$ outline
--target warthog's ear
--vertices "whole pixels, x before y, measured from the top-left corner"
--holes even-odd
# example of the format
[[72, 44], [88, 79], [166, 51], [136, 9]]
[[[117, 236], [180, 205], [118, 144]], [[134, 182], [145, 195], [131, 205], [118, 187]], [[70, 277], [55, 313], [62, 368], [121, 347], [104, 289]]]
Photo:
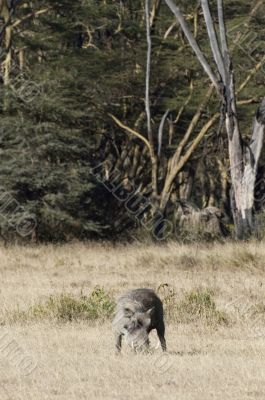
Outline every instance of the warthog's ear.
[[147, 310], [146, 314], [147, 316], [151, 316], [154, 310], [154, 307], [150, 308], [149, 310]]

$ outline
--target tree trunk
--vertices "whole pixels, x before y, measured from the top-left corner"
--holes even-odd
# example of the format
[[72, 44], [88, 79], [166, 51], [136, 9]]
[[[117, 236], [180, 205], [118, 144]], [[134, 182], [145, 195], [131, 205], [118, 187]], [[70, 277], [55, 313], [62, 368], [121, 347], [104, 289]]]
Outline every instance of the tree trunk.
[[220, 75], [215, 74], [191, 32], [180, 10], [172, 0], [165, 0], [165, 1], [177, 19], [190, 45], [194, 51], [199, 61], [215, 87], [223, 103], [222, 113], [226, 123], [226, 129], [228, 137], [231, 180], [233, 190], [231, 200], [231, 206], [234, 219], [236, 236], [240, 239], [247, 238], [254, 228], [253, 216], [254, 196], [254, 190], [258, 163], [263, 143], [264, 130], [265, 126], [265, 98], [263, 101], [257, 113], [254, 123], [252, 138], [249, 145], [244, 145], [242, 141], [236, 107], [236, 93], [234, 85], [234, 76], [232, 63], [228, 47], [226, 28], [224, 19], [223, 4], [223, 0], [217, 0], [218, 21], [219, 29], [219, 38], [217, 34], [210, 9], [209, 0], [201, 0], [201, 4], [207, 29], [210, 47], [211, 47], [213, 59]]
[[229, 148], [231, 167], [231, 175], [233, 187], [231, 203], [232, 205], [232, 211], [235, 223], [236, 237], [240, 239], [246, 238], [255, 230], [255, 223], [253, 213], [255, 187], [258, 163], [263, 144], [265, 121], [265, 99], [264, 99], [256, 115], [254, 122], [252, 138], [251, 142], [249, 146], [240, 143], [240, 148], [238, 142], [234, 143], [233, 138], [229, 141]]

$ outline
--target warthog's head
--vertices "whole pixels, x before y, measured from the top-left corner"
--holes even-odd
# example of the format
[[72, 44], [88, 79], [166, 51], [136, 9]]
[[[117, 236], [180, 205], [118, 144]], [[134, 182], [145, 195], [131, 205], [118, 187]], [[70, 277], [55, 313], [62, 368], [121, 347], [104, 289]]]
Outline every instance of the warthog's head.
[[141, 351], [145, 350], [149, 348], [149, 339], [148, 335], [150, 330], [151, 318], [151, 314], [154, 308], [152, 308], [145, 312], [138, 311], [132, 312], [128, 308], [126, 311], [128, 318], [123, 328], [123, 332], [124, 338], [126, 343], [136, 351]]

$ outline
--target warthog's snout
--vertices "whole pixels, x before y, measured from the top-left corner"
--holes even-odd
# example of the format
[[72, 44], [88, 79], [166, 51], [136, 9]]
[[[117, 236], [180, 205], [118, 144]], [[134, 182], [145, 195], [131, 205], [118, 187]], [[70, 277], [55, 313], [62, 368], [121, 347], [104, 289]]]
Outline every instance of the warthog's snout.
[[151, 322], [151, 313], [153, 309], [151, 309], [146, 312], [135, 312], [131, 317], [129, 321], [124, 325], [123, 334], [126, 343], [136, 351], [141, 351], [149, 348], [149, 334]]

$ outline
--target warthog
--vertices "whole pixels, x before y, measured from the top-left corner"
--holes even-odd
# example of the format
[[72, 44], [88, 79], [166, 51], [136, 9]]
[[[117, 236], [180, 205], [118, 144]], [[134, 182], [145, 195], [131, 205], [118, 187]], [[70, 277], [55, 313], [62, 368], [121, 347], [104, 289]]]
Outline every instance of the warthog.
[[166, 341], [164, 336], [165, 332], [165, 327], [163, 317], [163, 306], [161, 301], [154, 291], [150, 289], [143, 288], [130, 291], [118, 299], [115, 315], [113, 321], [113, 327], [115, 331], [116, 339], [116, 351], [120, 353], [122, 341], [122, 336], [124, 336], [125, 342], [129, 345], [136, 351], [147, 349], [149, 348], [149, 334], [151, 330], [156, 329], [163, 351], [166, 351]]

